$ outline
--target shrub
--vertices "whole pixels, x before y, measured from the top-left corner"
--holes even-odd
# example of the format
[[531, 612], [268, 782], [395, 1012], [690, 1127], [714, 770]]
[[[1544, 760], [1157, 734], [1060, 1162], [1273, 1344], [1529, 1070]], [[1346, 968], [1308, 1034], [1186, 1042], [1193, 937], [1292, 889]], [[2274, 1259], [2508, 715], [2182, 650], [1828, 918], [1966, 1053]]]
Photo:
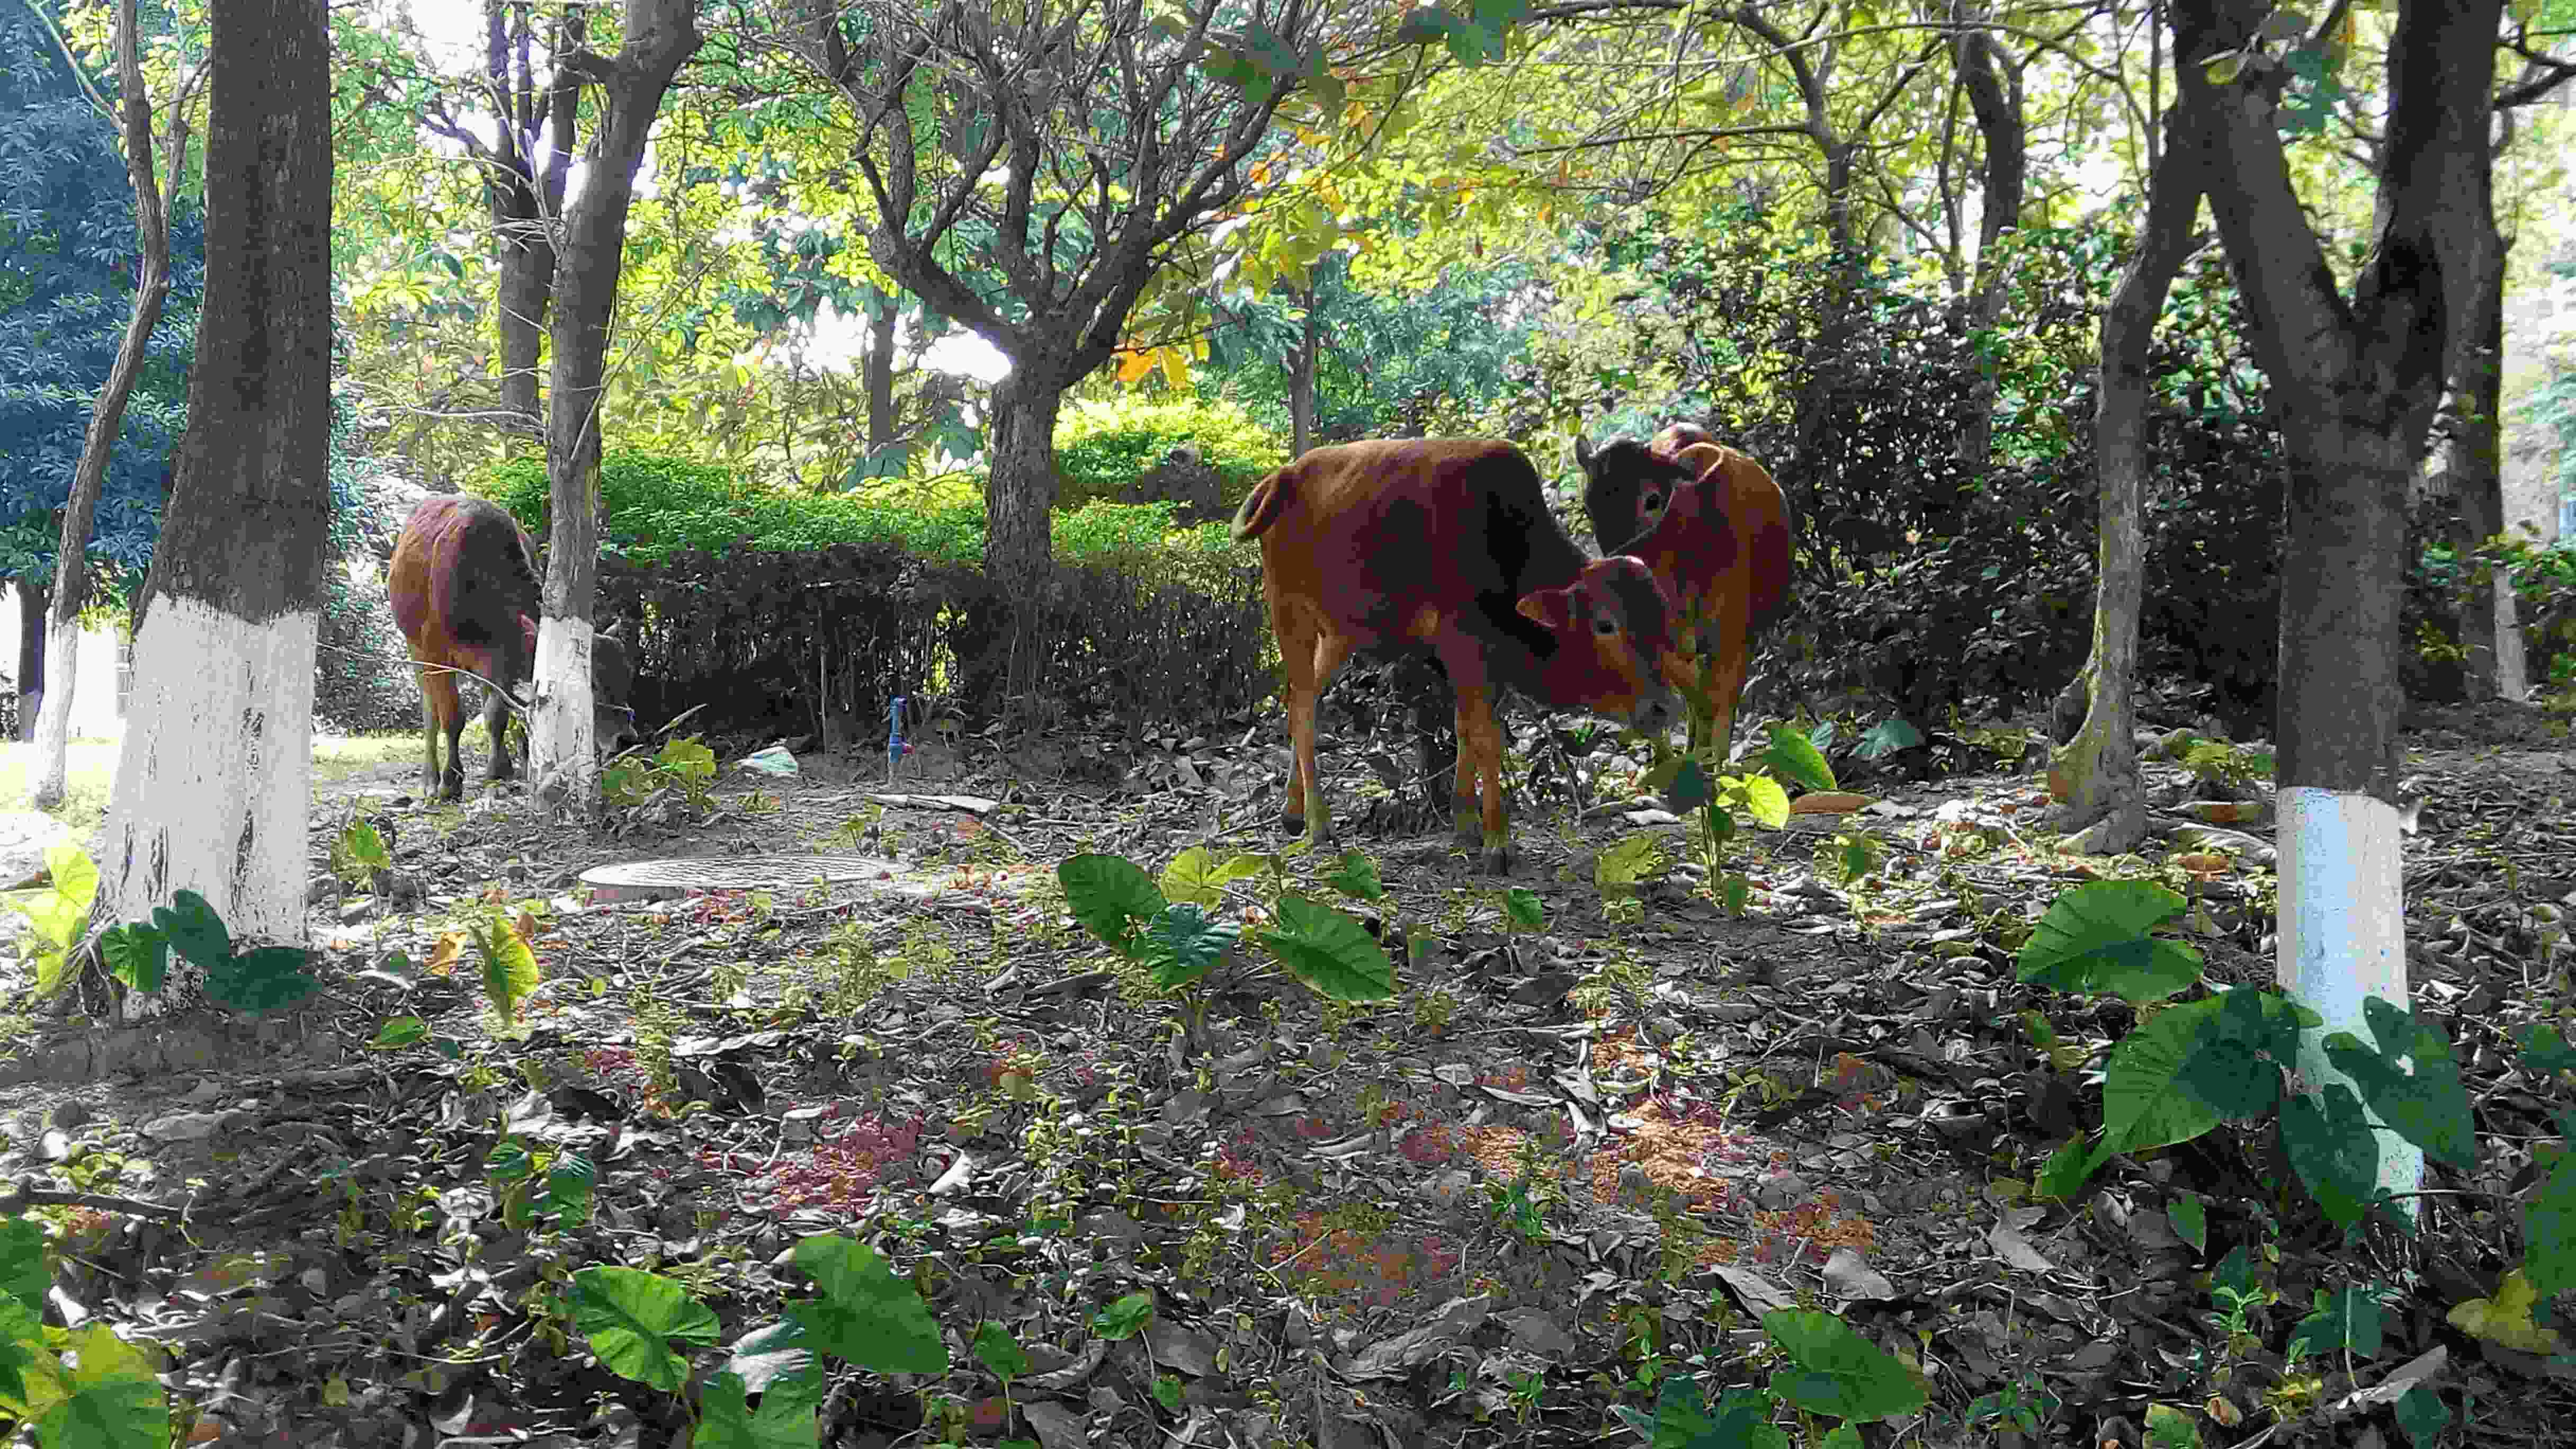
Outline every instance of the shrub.
[[1234, 402], [1186, 397], [1160, 400], [1124, 395], [1107, 400], [1069, 405], [1056, 431], [1057, 464], [1061, 479], [1057, 506], [1071, 511], [1096, 500], [1135, 502], [1132, 484], [1182, 445], [1195, 447], [1202, 462], [1223, 477], [1219, 496], [1230, 509], [1260, 476], [1286, 462], [1286, 452], [1277, 439]]

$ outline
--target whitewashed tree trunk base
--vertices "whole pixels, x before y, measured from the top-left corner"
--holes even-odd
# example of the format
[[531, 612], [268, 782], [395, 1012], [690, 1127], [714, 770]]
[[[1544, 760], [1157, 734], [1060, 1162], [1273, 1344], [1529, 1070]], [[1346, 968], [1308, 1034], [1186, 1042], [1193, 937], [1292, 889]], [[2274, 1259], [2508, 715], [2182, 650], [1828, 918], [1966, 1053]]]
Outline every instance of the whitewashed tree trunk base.
[[[2323, 1038], [2347, 1030], [2365, 1042], [2375, 1041], [2364, 1015], [2364, 1000], [2373, 995], [2411, 1010], [2405, 966], [2399, 818], [2396, 808], [2370, 795], [2309, 787], [2285, 787], [2278, 792], [2280, 848], [2278, 974], [2286, 993], [2324, 1018], [2322, 1026], [2303, 1035], [2298, 1071], [2314, 1087], [2353, 1082], [2324, 1058]], [[2379, 1180], [2413, 1215], [2422, 1176], [2422, 1150], [2392, 1130], [2379, 1128]]]
[[599, 799], [599, 778], [592, 685], [592, 630], [586, 622], [547, 615], [540, 622], [531, 706], [527, 715], [529, 776], [539, 797], [554, 805], [580, 805]]
[[112, 921], [147, 920], [182, 887], [202, 893], [239, 941], [302, 946], [307, 938], [304, 895], [311, 777], [311, 714], [318, 613], [296, 610], [256, 623], [219, 611], [192, 597], [163, 595], [152, 602], [136, 640], [134, 683], [110, 810], [93, 851], [101, 874], [99, 901]]
[[37, 750], [35, 785], [30, 796], [35, 809], [48, 811], [61, 805], [67, 793], [67, 751], [76, 694], [80, 631], [77, 619], [66, 628], [55, 626], [48, 620], [45, 671], [35, 735]]

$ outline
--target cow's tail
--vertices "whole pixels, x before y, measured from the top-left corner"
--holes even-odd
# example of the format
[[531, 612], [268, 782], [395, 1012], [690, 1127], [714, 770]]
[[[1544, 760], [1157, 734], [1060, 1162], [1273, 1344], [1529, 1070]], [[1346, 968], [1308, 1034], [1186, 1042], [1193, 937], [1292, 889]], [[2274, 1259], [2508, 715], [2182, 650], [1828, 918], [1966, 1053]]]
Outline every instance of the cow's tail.
[[1230, 537], [1239, 542], [1255, 539], [1273, 525], [1290, 502], [1290, 468], [1281, 468], [1267, 477], [1255, 487], [1238, 508], [1230, 526]]

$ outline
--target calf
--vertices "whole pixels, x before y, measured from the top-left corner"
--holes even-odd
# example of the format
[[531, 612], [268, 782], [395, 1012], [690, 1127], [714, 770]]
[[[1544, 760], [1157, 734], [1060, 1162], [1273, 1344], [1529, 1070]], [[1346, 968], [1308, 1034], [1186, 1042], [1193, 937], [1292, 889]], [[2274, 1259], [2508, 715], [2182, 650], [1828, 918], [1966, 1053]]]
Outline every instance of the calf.
[[1791, 589], [1791, 538], [1786, 500], [1771, 475], [1749, 457], [1716, 443], [1705, 429], [1676, 422], [1645, 445], [1619, 439], [1596, 451], [1578, 439], [1577, 457], [1588, 478], [1584, 506], [1603, 549], [1616, 545], [1644, 560], [1674, 597], [1702, 667], [1698, 687], [1691, 692], [1690, 746], [1694, 752], [1713, 743], [1722, 761], [1731, 745], [1733, 713], [1747, 673], [1751, 648], [1786, 608]]
[[1316, 763], [1315, 711], [1322, 690], [1353, 651], [1429, 655], [1443, 667], [1454, 691], [1459, 756], [1452, 819], [1462, 843], [1482, 842], [1484, 867], [1498, 873], [1509, 868], [1508, 830], [1501, 797], [1502, 739], [1491, 709], [1493, 688], [1507, 685], [1554, 707], [1591, 709], [1653, 731], [1665, 727], [1677, 712], [1670, 686], [1691, 678], [1672, 632], [1669, 599], [1643, 563], [1631, 557], [1589, 561], [1546, 510], [1536, 469], [1514, 445], [1495, 439], [1373, 441], [1315, 448], [1260, 482], [1237, 510], [1231, 535], [1262, 545], [1265, 596], [1284, 665], [1293, 762], [1281, 819], [1319, 845], [1330, 831]]
[[[392, 608], [421, 679], [425, 752], [424, 792], [451, 801], [462, 795], [461, 737], [465, 720], [458, 684], [460, 671], [477, 677], [488, 685], [484, 716], [492, 747], [487, 778], [510, 779], [514, 771], [506, 732], [510, 695], [528, 678], [533, 665], [539, 585], [532, 547], [514, 519], [496, 503], [466, 495], [436, 495], [421, 502], [398, 536], [388, 575]], [[625, 706], [633, 672], [622, 643], [608, 634], [594, 639], [593, 682], [602, 745], [630, 736], [631, 714]], [[442, 735], [447, 743], [443, 768], [439, 746]]]

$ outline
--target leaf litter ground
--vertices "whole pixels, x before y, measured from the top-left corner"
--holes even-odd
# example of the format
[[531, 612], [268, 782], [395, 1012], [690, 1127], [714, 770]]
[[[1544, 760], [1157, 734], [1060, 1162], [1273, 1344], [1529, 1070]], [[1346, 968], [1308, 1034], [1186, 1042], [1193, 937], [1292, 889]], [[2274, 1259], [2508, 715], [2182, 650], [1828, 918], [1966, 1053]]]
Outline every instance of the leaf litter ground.
[[[1651, 1408], [1658, 1374], [1704, 1373], [1710, 1394], [1767, 1377], [1761, 1310], [1828, 1306], [1926, 1375], [1932, 1409], [1876, 1444], [2137, 1443], [2150, 1404], [2186, 1409], [2212, 1444], [2401, 1442], [2385, 1411], [2352, 1396], [2432, 1350], [2458, 1444], [2556, 1444], [2576, 1416], [2566, 1369], [2444, 1322], [2521, 1258], [2514, 1197], [2564, 1102], [2496, 1049], [2520, 1022], [2565, 1010], [2568, 949], [2550, 916], [2576, 883], [2559, 756], [2465, 717], [2415, 737], [2423, 830], [2404, 845], [2416, 1002], [2451, 1034], [2478, 1105], [2483, 1167], [2432, 1183], [2421, 1246], [2375, 1240], [2358, 1266], [2298, 1202], [2267, 1138], [2224, 1134], [2108, 1170], [2074, 1211], [2028, 1191], [2046, 1152], [2099, 1117], [2099, 1086], [2036, 1047], [2025, 1012], [2080, 1049], [2126, 1030], [2127, 1011], [2017, 986], [2006, 928], [2107, 866], [2039, 849], [2045, 794], [2022, 773], [1863, 783], [1874, 812], [1742, 835], [1730, 860], [1756, 887], [1744, 918], [1723, 914], [1684, 867], [1606, 899], [1592, 861], [1642, 828], [1618, 812], [1523, 801], [1512, 881], [1474, 875], [1438, 835], [1346, 832], [1377, 860], [1392, 903], [1362, 915], [1417, 942], [1394, 1004], [1333, 1008], [1277, 973], [1229, 976], [1200, 1032], [1070, 922], [1052, 866], [1079, 849], [1122, 852], [1153, 872], [1184, 847], [1270, 848], [1274, 742], [1165, 741], [963, 761], [892, 787], [1003, 797], [992, 815], [877, 804], [866, 771], [727, 785], [712, 820], [606, 835], [542, 822], [522, 800], [436, 813], [386, 808], [398, 871], [376, 897], [315, 905], [332, 991], [261, 1067], [52, 1090], [21, 1082], [5, 1171], [51, 1193], [77, 1194], [62, 1304], [160, 1344], [206, 1443], [665, 1442], [681, 1422], [672, 1401], [600, 1370], [546, 1307], [572, 1269], [611, 1262], [678, 1277], [739, 1336], [804, 1289], [786, 1255], [811, 1232], [863, 1235], [915, 1275], [955, 1345], [999, 1322], [1033, 1361], [1009, 1394], [962, 1350], [944, 1379], [845, 1377], [826, 1409], [826, 1444], [1032, 1433], [1044, 1444], [1633, 1442], [1609, 1407]], [[826, 849], [884, 856], [881, 880], [601, 905], [566, 889], [582, 869], [611, 860]], [[513, 1226], [484, 1162], [502, 1127], [596, 1164], [593, 1220], [564, 1234]], [[2282, 1357], [2319, 1287], [2362, 1266], [2406, 1286], [2381, 1356], [2354, 1364]], [[494, 1021], [449, 934], [494, 906], [521, 918], [547, 980], [511, 1028]], [[2256, 869], [2206, 879], [2194, 938], [2216, 983], [2270, 979]], [[2235, 1245], [2251, 1247], [2264, 1293], [2236, 1336], [2211, 1326], [2210, 1268]], [[373, 1054], [356, 1045], [407, 1011], [461, 1048]], [[1820, 863], [1855, 824], [1881, 841], [1881, 870], [1851, 885]], [[1088, 1327], [1101, 1306], [1140, 1291], [1156, 1308], [1144, 1334], [1110, 1343]], [[368, 799], [364, 783], [316, 807], [315, 859]], [[2166, 1211], [2186, 1190], [2210, 1201], [2206, 1249], [2186, 1244]], [[1501, 885], [1538, 892], [1548, 927], [1507, 930]], [[398, 951], [418, 972], [408, 990], [369, 972]], [[1338, 778], [1336, 799], [1357, 816], [1365, 783]], [[1094, 777], [1023, 786], [1034, 767]], [[2190, 794], [2150, 765], [2159, 802]]]

